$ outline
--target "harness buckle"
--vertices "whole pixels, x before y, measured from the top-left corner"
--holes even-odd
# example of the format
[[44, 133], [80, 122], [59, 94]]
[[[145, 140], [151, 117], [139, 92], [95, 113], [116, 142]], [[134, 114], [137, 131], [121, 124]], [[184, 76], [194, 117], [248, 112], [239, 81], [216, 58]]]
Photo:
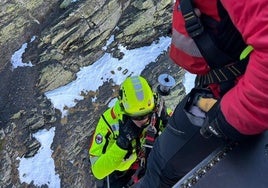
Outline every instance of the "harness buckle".
[[192, 37], [192, 38], [197, 36], [201, 34], [204, 30], [204, 28], [201, 22], [199, 17], [196, 15], [194, 11], [190, 11], [189, 13], [185, 14], [183, 14], [183, 15], [185, 22], [185, 27], [190, 37]]

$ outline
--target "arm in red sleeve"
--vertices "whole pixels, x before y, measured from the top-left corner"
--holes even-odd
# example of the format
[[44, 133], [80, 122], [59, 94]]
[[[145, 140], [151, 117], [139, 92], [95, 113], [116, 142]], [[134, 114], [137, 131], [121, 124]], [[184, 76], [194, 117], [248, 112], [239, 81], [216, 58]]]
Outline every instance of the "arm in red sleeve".
[[251, 1], [241, 0], [237, 1], [233, 0], [222, 0], [221, 2], [229, 14], [234, 24], [241, 33], [246, 43], [254, 48], [250, 55], [249, 63], [245, 73], [242, 78], [238, 81], [237, 85], [233, 88], [222, 98], [221, 105], [221, 109], [226, 121], [241, 133], [249, 135], [260, 133], [268, 129], [267, 119], [268, 115], [268, 10], [268, 3], [264, 0], [257, 0]]

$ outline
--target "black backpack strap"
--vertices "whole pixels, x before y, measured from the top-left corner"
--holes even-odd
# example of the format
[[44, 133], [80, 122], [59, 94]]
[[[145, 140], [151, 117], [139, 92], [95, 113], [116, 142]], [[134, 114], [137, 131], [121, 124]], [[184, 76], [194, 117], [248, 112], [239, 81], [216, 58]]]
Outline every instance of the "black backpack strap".
[[102, 117], [104, 121], [107, 125], [109, 127], [110, 131], [109, 130], [105, 136], [105, 143], [103, 148], [102, 151], [103, 155], [106, 151], [107, 147], [109, 143], [109, 138], [112, 132], [114, 139], [115, 137], [115, 135], [111, 126], [106, 119], [102, 113], [101, 117]]
[[111, 126], [106, 119], [103, 114], [101, 116], [111, 131], [115, 139], [115, 137], [116, 137]]
[[[136, 153], [138, 154], [140, 151], [141, 142], [140, 144], [140, 138], [138, 138], [140, 137], [136, 138]], [[128, 149], [128, 151], [124, 158], [125, 160], [130, 157], [133, 152], [133, 149], [132, 144]]]
[[106, 153], [106, 150], [109, 143], [109, 137], [111, 133], [109, 130], [105, 136], [105, 143], [102, 149], [102, 154]]
[[[209, 28], [207, 28], [210, 24], [214, 25], [216, 21], [209, 17], [205, 15], [197, 16], [194, 10], [193, 0], [181, 0], [180, 4], [180, 8], [185, 21], [185, 26], [189, 36], [193, 39], [201, 53], [203, 57], [211, 68], [211, 70], [208, 74], [204, 75], [198, 75], [196, 78], [196, 87], [205, 87], [212, 83], [216, 83], [220, 85], [221, 94], [223, 94], [229, 90], [234, 84], [235, 79], [240, 76], [244, 74], [248, 63], [249, 58], [248, 57], [242, 60], [239, 59], [239, 56], [242, 52], [247, 46], [244, 42], [243, 39], [238, 31], [234, 26], [228, 14], [224, 8], [219, 0], [217, 2], [217, 7], [221, 20], [216, 26], [220, 33], [216, 36], [211, 35]], [[231, 42], [235, 39], [235, 43]], [[221, 49], [217, 47], [220, 45]]]
[[195, 42], [198, 48], [210, 67], [214, 69], [215, 68], [219, 68], [226, 64], [226, 62], [231, 62], [235, 61], [228, 55], [217, 47], [207, 31], [205, 30], [203, 25], [199, 17], [195, 13], [192, 0], [181, 0], [180, 5], [181, 11], [183, 15], [185, 22], [185, 26], [187, 31], [189, 35]]

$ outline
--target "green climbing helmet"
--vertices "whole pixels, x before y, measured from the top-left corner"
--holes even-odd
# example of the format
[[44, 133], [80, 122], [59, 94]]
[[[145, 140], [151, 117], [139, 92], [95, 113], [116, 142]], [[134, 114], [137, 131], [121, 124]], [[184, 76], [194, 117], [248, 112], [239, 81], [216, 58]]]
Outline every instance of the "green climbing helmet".
[[126, 79], [121, 85], [118, 98], [121, 106], [126, 114], [133, 117], [142, 116], [148, 114], [152, 112], [155, 106], [154, 94], [150, 86], [144, 77], [138, 76], [127, 77]]

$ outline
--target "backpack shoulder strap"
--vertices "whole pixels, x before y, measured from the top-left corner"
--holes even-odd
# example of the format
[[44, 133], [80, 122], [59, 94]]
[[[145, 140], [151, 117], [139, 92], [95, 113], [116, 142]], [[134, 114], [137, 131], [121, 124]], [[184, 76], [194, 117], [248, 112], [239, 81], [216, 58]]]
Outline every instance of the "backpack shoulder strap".
[[107, 120], [106, 119], [104, 115], [102, 114], [101, 116], [102, 118], [109, 128], [115, 138], [115, 135], [111, 126]]
[[108, 122], [103, 114], [101, 116], [102, 118], [109, 128], [110, 129], [105, 136], [105, 143], [102, 150], [103, 155], [106, 151], [107, 147], [109, 143], [109, 138], [112, 132], [114, 139], [115, 137], [115, 135], [111, 126]]
[[181, 0], [180, 5], [181, 11], [185, 21], [185, 26], [187, 31], [189, 35], [195, 42], [204, 58], [207, 62], [211, 68], [219, 68], [226, 64], [226, 62], [231, 62], [234, 60], [231, 57], [217, 47], [211, 38], [208, 32], [205, 30], [203, 25], [199, 17], [195, 13], [192, 0]]

